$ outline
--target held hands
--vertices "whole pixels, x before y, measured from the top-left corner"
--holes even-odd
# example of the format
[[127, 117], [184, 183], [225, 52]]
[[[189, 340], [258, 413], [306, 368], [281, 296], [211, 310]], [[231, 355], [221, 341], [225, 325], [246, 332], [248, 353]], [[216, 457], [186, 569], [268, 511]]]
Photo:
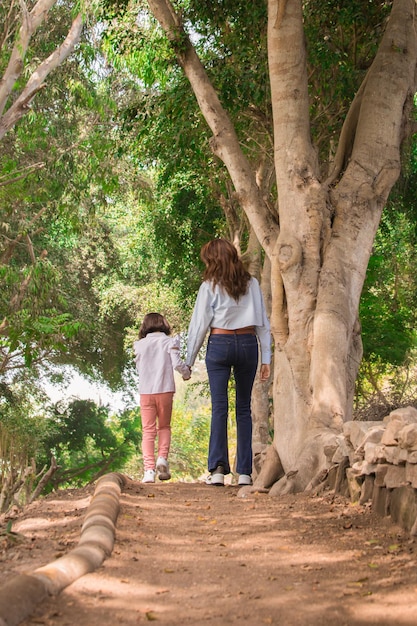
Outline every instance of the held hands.
[[267, 381], [269, 379], [270, 375], [270, 365], [268, 364], [261, 364], [260, 373], [260, 380], [263, 382]]
[[190, 379], [191, 378], [192, 368], [189, 366], [187, 366], [189, 371], [189, 374], [187, 375], [183, 375], [182, 377], [184, 381], [186, 381]]

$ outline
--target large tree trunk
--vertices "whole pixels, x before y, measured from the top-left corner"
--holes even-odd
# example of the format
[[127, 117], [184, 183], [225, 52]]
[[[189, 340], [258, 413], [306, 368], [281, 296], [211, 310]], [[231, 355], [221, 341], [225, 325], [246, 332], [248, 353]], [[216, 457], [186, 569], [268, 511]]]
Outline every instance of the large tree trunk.
[[321, 184], [315, 155], [310, 142], [305, 54], [302, 30], [302, 0], [290, 0], [279, 16], [279, 0], [270, 0], [268, 41], [274, 124], [275, 156], [281, 230], [273, 255], [273, 330], [276, 348], [274, 408], [275, 447], [287, 475], [274, 487], [274, 493], [304, 489], [326, 464], [325, 448], [341, 429], [344, 420], [350, 418], [353, 386], [361, 356], [361, 346], [358, 319], [359, 300], [375, 235], [386, 199], [400, 171], [400, 149], [415, 87], [416, 55], [415, 0], [396, 0], [380, 49], [353, 106], [356, 115], [347, 118], [344, 134], [350, 137], [340, 148], [345, 152], [337, 155], [336, 164], [339, 168], [330, 181]]
[[343, 129], [331, 176], [323, 182], [310, 131], [306, 53], [303, 29], [302, 0], [268, 0], [268, 51], [273, 112], [276, 178], [278, 191], [278, 215], [274, 217], [262, 196], [256, 177], [242, 151], [230, 120], [223, 108], [169, 0], [149, 0], [149, 6], [172, 42], [179, 62], [190, 82], [202, 112], [213, 133], [213, 151], [226, 165], [241, 205], [259, 241], [270, 259], [272, 300], [271, 324], [275, 345], [274, 382], [274, 442], [253, 488], [269, 488], [274, 483], [271, 493], [305, 490], [326, 465], [336, 436], [351, 413], [353, 389], [361, 357], [360, 325], [358, 319], [359, 300], [374, 238], [387, 197], [400, 171], [400, 150], [416, 85], [416, 5], [414, 0], [394, 0], [391, 18], [376, 58], [352, 105]]

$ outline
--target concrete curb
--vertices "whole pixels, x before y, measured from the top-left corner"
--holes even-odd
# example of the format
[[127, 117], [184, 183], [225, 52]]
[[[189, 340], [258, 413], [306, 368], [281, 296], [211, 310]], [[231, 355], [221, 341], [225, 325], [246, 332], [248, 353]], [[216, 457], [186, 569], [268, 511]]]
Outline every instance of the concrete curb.
[[45, 566], [39, 568], [28, 574], [19, 575], [13, 578], [0, 589], [0, 626], [16, 626], [33, 612], [35, 607], [50, 595], [57, 595], [66, 587], [82, 576], [97, 569], [112, 552], [115, 538], [115, 524], [118, 516], [121, 490], [128, 480], [122, 474], [114, 473], [109, 473], [100, 478], [97, 482], [93, 497], [85, 517], [78, 546], [62, 557]]

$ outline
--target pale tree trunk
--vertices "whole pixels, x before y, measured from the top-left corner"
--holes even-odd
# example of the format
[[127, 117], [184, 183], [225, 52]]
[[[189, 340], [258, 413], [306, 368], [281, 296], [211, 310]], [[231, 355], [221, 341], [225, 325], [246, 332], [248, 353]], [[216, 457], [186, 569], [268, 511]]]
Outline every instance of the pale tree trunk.
[[303, 490], [326, 465], [326, 445], [331, 447], [333, 435], [340, 432], [344, 420], [350, 418], [353, 386], [361, 356], [358, 316], [359, 301], [373, 242], [383, 207], [400, 170], [400, 150], [415, 85], [416, 59], [415, 0], [396, 0], [381, 46], [346, 123], [341, 150], [336, 159], [336, 171], [330, 180], [322, 185], [310, 140], [304, 43], [302, 33], [302, 0], [290, 0], [278, 19], [279, 8], [284, 4], [270, 0], [268, 41], [274, 124], [275, 156], [281, 230], [273, 256], [273, 330], [276, 348], [274, 408], [275, 448], [287, 475], [274, 486], [272, 493]]
[[178, 61], [190, 82], [201, 110], [213, 134], [212, 149], [226, 166], [242, 207], [257, 238], [270, 259], [272, 302], [271, 323], [275, 347], [273, 403], [274, 407], [274, 440], [254, 487], [258, 489], [269, 488], [275, 494], [306, 489], [325, 468], [332, 448], [345, 420], [350, 418], [354, 385], [362, 353], [358, 317], [359, 300], [374, 238], [387, 197], [400, 171], [400, 147], [407, 133], [406, 124], [416, 86], [416, 5], [414, 0], [394, 0], [391, 18], [376, 58], [352, 106], [343, 129], [332, 175], [327, 181], [322, 181], [316, 152], [311, 142], [310, 129], [306, 53], [303, 29], [302, 0], [268, 0], [268, 51], [273, 112], [275, 159], [279, 220], [263, 197], [256, 176], [241, 150], [237, 136], [169, 0], [149, 0], [149, 6], [173, 45]]

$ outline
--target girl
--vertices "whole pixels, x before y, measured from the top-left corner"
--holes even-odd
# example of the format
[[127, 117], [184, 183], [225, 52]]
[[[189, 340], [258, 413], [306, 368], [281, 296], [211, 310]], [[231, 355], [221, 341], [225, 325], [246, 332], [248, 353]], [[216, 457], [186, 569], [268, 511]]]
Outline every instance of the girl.
[[[181, 373], [184, 380], [188, 380], [191, 375], [191, 368], [181, 360], [179, 351], [180, 345], [180, 335], [170, 338], [171, 328], [166, 319], [160, 313], [149, 313], [144, 318], [139, 333], [139, 340], [134, 342], [135, 362], [139, 378], [139, 387], [142, 427], [142, 450], [144, 462], [144, 483], [154, 483], [157, 473], [160, 480], [169, 480], [171, 476], [167, 459], [169, 451], [171, 438], [171, 420], [174, 391], [175, 393], [174, 369]], [[158, 457], [155, 464], [155, 440], [158, 435]]]

